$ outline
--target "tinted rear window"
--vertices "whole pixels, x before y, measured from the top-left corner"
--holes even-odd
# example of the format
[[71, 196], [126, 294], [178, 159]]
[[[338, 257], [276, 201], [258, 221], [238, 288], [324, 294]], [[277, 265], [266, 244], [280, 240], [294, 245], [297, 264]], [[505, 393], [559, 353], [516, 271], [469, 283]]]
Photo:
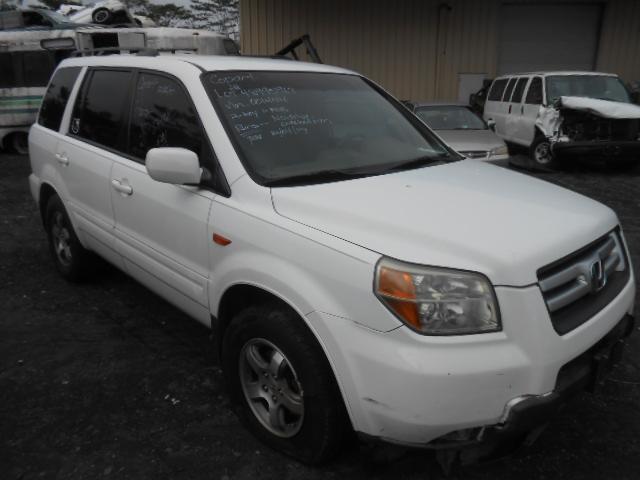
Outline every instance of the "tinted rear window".
[[80, 67], [71, 67], [69, 68], [61, 68], [55, 74], [44, 97], [38, 120], [39, 124], [47, 128], [58, 131], [64, 111], [72, 89], [80, 71]]
[[515, 87], [511, 101], [515, 103], [517, 103], [521, 102], [524, 91], [525, 88], [528, 81], [528, 77], [524, 77], [519, 79]]
[[512, 92], [517, 81], [517, 78], [510, 78], [504, 94], [502, 101], [508, 102], [510, 100]]
[[70, 127], [70, 132], [94, 143], [118, 150], [121, 144], [122, 125], [129, 92], [131, 73], [126, 71], [110, 70], [94, 70], [83, 86], [83, 91], [75, 108]]
[[499, 79], [494, 82], [488, 97], [488, 100], [493, 101], [500, 101], [504, 92], [505, 88], [507, 84], [507, 79]]

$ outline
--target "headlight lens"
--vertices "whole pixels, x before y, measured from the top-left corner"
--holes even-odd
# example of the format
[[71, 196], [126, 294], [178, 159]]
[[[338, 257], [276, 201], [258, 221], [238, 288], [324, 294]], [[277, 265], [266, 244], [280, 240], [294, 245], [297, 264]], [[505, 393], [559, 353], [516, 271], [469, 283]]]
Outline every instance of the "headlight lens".
[[498, 307], [494, 291], [487, 278], [478, 273], [413, 265], [385, 258], [377, 264], [374, 287], [376, 295], [396, 316], [413, 329], [421, 333], [431, 335], [455, 335], [493, 332], [501, 330]]
[[508, 155], [508, 149], [506, 145], [502, 145], [494, 148], [490, 150], [490, 156]]

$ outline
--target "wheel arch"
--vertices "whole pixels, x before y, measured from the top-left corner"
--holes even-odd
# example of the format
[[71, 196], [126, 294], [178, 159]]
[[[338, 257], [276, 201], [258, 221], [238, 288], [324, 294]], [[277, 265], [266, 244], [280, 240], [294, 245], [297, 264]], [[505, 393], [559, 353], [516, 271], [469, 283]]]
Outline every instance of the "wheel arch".
[[43, 225], [46, 221], [45, 217], [47, 205], [49, 201], [54, 195], [58, 195], [58, 193], [53, 186], [49, 183], [43, 182], [40, 187], [39, 193], [38, 204], [41, 217]]
[[278, 292], [265, 286], [247, 282], [238, 282], [226, 287], [218, 303], [217, 315], [212, 317], [211, 321], [212, 333], [212, 341], [216, 360], [220, 362], [221, 358], [223, 338], [233, 316], [243, 308], [250, 305], [263, 304], [272, 302], [292, 311], [300, 321], [307, 328], [318, 343], [330, 368], [352, 428], [354, 424], [353, 414], [346, 393], [345, 386], [341, 383], [342, 376], [338, 374], [335, 363], [331, 357], [325, 344], [315, 328], [311, 326], [305, 314], [291, 302]]

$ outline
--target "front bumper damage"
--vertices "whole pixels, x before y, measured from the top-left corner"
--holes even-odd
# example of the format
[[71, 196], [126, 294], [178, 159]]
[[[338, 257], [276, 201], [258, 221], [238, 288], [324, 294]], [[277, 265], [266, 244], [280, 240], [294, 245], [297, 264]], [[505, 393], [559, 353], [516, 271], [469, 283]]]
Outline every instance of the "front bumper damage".
[[437, 458], [445, 471], [449, 471], [456, 464], [467, 464], [500, 457], [510, 454], [522, 446], [529, 446], [537, 439], [549, 422], [561, 409], [568, 400], [584, 391], [595, 391], [603, 387], [608, 372], [620, 362], [626, 339], [633, 332], [635, 323], [633, 316], [628, 314], [598, 342], [585, 352], [563, 366], [559, 371], [554, 390], [543, 395], [525, 395], [517, 397], [507, 403], [502, 418], [498, 424], [450, 433], [431, 442], [423, 447], [437, 450]]
[[640, 161], [640, 106], [625, 103], [578, 97], [563, 97], [550, 106], [541, 106], [536, 123], [537, 128], [549, 139], [553, 156], [559, 159], [567, 158], [596, 159], [611, 162], [636, 160]]

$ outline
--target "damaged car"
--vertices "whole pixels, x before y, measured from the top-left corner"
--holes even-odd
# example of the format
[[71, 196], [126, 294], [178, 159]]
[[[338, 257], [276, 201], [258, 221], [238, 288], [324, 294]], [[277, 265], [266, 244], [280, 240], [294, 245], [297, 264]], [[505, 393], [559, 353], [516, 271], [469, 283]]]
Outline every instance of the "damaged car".
[[529, 155], [537, 167], [551, 168], [563, 159], [572, 158], [601, 160], [609, 164], [633, 166], [640, 161], [640, 106], [633, 104], [629, 93], [624, 84], [617, 75], [593, 72], [542, 72], [537, 73], [510, 75], [496, 78], [490, 89], [484, 112], [484, 119], [495, 124], [495, 132], [507, 142], [529, 148]]

